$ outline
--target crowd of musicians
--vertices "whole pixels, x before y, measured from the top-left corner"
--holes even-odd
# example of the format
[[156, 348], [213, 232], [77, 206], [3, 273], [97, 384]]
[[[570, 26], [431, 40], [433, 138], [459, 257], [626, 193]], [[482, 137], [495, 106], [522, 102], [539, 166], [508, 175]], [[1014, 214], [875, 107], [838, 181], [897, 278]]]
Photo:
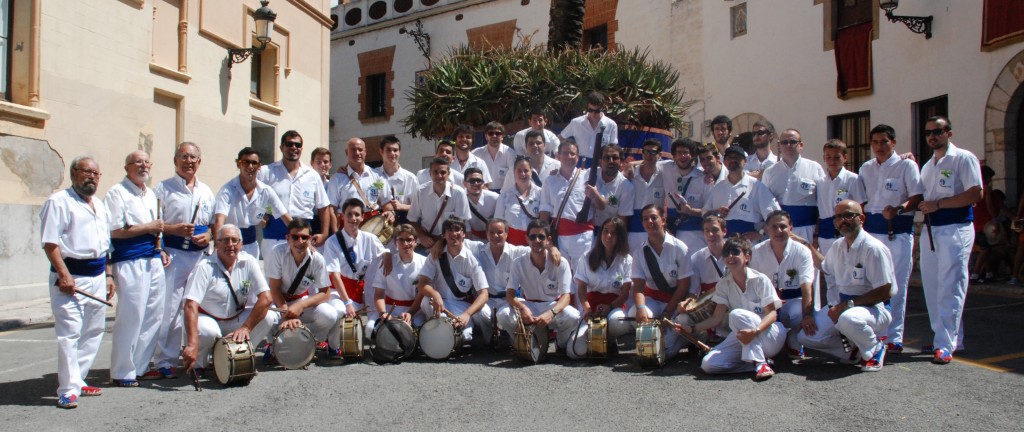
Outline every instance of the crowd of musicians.
[[[368, 167], [366, 145], [359, 137], [347, 141], [343, 162], [324, 148], [314, 148], [305, 164], [301, 134], [288, 130], [280, 139], [281, 160], [270, 163], [249, 146], [237, 152], [237, 175], [217, 190], [199, 180], [201, 146], [189, 141], [176, 146], [173, 177], [151, 184], [151, 155], [138, 150], [125, 157], [125, 176], [100, 200], [96, 196], [101, 170], [94, 158], [78, 157], [70, 163], [71, 187], [51, 195], [40, 212], [42, 244], [51, 265], [50, 289], [58, 346], [59, 407], [74, 408], [80, 396], [101, 395], [102, 389], [84, 382], [103, 338], [107, 300], [117, 297], [110, 374], [113, 386], [137, 387], [138, 381], [204, 372], [218, 339], [259, 344], [283, 329], [307, 328], [328, 358], [342, 355], [343, 322], [365, 314], [366, 337], [383, 322], [402, 321], [413, 329], [444, 316], [464, 345], [493, 346], [528, 326], [553, 332], [557, 351], [575, 359], [588, 357], [590, 323], [603, 319], [611, 353], [620, 337], [640, 328], [660, 328], [664, 359], [702, 347], [701, 368], [707, 373], [752, 373], [758, 381], [773, 376], [771, 358], [784, 351], [790, 356], [825, 355], [870, 372], [882, 369], [887, 355], [902, 353], [907, 289], [913, 259], [915, 215], [923, 214], [919, 263], [934, 343], [925, 349], [937, 364], [949, 363], [963, 343], [962, 314], [968, 280], [967, 261], [974, 241], [973, 208], [983, 197], [980, 160], [952, 143], [953, 126], [947, 117], [929, 118], [923, 132], [934, 155], [921, 166], [896, 151], [895, 129], [880, 123], [869, 132], [872, 157], [855, 172], [846, 169], [847, 146], [838, 139], [823, 144], [824, 165], [801, 156], [806, 147], [797, 128], [778, 131], [767, 120], [754, 123], [752, 154], [732, 142], [732, 122], [723, 115], [712, 120], [713, 144], [677, 138], [667, 150], [658, 140], [644, 141], [639, 158], [617, 146], [617, 124], [604, 114], [604, 96], [588, 95], [588, 110], [556, 135], [547, 129], [544, 113], [530, 114], [529, 127], [513, 134], [495, 121], [484, 126], [486, 145], [473, 149], [473, 128], [458, 126], [451, 140], [440, 140], [428, 168], [412, 173], [398, 164], [403, 144], [391, 135], [378, 143], [383, 166]], [[273, 346], [266, 346], [264, 359], [273, 360]]]

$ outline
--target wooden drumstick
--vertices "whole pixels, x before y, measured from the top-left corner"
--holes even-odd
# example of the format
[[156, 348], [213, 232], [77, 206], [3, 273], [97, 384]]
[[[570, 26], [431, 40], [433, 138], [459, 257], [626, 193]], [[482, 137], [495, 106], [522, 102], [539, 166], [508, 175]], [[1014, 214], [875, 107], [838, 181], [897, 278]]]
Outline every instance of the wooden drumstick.
[[76, 293], [84, 296], [88, 298], [104, 304], [104, 305], [112, 307], [114, 305], [107, 301], [93, 295], [77, 287], [74, 288]]
[[[158, 234], [156, 240], [155, 248], [158, 252], [163, 250], [163, 229]], [[158, 220], [162, 218], [162, 200], [159, 198], [157, 198], [157, 206], [155, 218]]]
[[697, 346], [700, 350], [705, 352], [709, 352], [711, 348], [707, 345], [688, 332], [680, 331], [679, 325], [668, 319], [663, 318], [659, 320], [662, 324], [670, 326], [680, 335], [685, 339]]
[[[190, 224], [195, 225], [198, 214], [199, 208], [200, 208], [199, 204], [196, 204], [191, 220]], [[191, 236], [186, 236], [183, 242], [183, 249], [188, 249], [190, 245], [191, 241]]]
[[730, 210], [745, 196], [746, 192], [746, 191], [742, 192], [741, 192], [739, 196], [731, 203], [729, 205], [726, 209]]
[[935, 252], [935, 247], [932, 232], [932, 225], [929, 214], [925, 214], [924, 219], [929, 240], [930, 251]]
[[190, 365], [186, 372], [192, 380], [193, 385], [196, 391], [201, 392], [202, 388], [199, 377], [194, 368]]

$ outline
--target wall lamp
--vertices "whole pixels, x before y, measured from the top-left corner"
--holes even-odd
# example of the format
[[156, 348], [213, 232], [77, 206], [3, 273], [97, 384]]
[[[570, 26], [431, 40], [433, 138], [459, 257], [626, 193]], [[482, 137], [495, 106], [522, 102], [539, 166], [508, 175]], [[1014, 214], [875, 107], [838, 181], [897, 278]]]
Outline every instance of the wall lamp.
[[262, 52], [265, 48], [268, 42], [270, 42], [274, 24], [277, 14], [268, 7], [269, 0], [261, 0], [262, 7], [254, 11], [253, 16], [256, 26], [256, 37], [260, 45], [257, 47], [242, 49], [228, 49], [229, 57], [228, 66], [229, 70], [233, 64], [243, 62], [256, 52]]
[[404, 26], [399, 29], [399, 34], [406, 34], [413, 38], [419, 50], [426, 59], [430, 62], [430, 35], [423, 31], [422, 21], [418, 18], [415, 22], [415, 29], [409, 30]]
[[879, 4], [880, 8], [884, 10], [886, 18], [891, 22], [902, 22], [913, 32], [919, 34], [924, 34], [926, 39], [930, 39], [932, 35], [931, 30], [931, 25], [933, 20], [933, 16], [897, 16], [892, 13], [898, 6], [898, 0], [882, 0]]

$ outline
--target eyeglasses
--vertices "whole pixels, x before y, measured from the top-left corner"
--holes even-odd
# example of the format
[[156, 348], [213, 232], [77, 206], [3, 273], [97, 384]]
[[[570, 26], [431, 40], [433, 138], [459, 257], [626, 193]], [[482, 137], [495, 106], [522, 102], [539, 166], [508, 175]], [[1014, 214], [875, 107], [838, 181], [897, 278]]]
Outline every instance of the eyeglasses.
[[201, 158], [197, 155], [191, 154], [181, 154], [180, 156], [179, 154], [179, 159], [185, 161], [196, 161], [200, 159]]
[[397, 242], [406, 244], [413, 243], [417, 240], [416, 239], [412, 237], [401, 237], [396, 239]]
[[586, 111], [589, 113], [598, 113], [603, 112], [603, 109], [597, 108], [588, 108]]
[[452, 226], [447, 229], [446, 232], [456, 233], [460, 233], [464, 232], [464, 228], [460, 226]]
[[76, 171], [83, 175], [84, 177], [89, 178], [97, 178], [101, 177], [102, 173], [98, 171], [91, 170], [85, 169], [77, 169], [76, 167]]
[[649, 156], [657, 155], [661, 152], [660, 151], [655, 149], [645, 149], [641, 152], [645, 155], [651, 155]]
[[789, 140], [780, 140], [779, 143], [780, 145], [795, 146], [801, 142], [802, 141], [798, 140], [791, 139]]
[[740, 249], [736, 248], [732, 248], [724, 250], [723, 251], [723, 257], [737, 256], [741, 256], [744, 252]]
[[529, 236], [528, 234], [528, 239], [532, 241], [542, 241], [546, 240], [547, 236], [544, 234], [530, 234]]
[[621, 157], [619, 156], [604, 156], [602, 159], [605, 161], [612, 162], [621, 160]]
[[925, 129], [924, 132], [925, 136], [939, 136], [947, 132], [946, 131], [946, 130], [942, 128], [938, 128], [936, 129]]
[[133, 165], [134, 165], [142, 167], [150, 167], [153, 165], [152, 162], [148, 161], [138, 160], [140, 161], [135, 161], [128, 164]]
[[758, 136], [763, 136], [771, 134], [771, 132], [767, 130], [760, 130], [752, 132], [753, 135]]
[[469, 178], [471, 179], [466, 179], [466, 183], [474, 185], [478, 185], [484, 183], [484, 180], [480, 178]]
[[300, 148], [304, 147], [302, 142], [291, 141], [287, 141], [283, 143], [284, 148], [285, 147], [290, 148], [294, 147], [295, 148]]
[[490, 131], [492, 132], [487, 132], [487, 135], [490, 136], [499, 136], [503, 135], [503, 132], [501, 131]]
[[856, 218], [860, 216], [861, 215], [860, 213], [852, 212], [847, 212], [839, 214], [835, 216], [841, 219], [848, 220]]

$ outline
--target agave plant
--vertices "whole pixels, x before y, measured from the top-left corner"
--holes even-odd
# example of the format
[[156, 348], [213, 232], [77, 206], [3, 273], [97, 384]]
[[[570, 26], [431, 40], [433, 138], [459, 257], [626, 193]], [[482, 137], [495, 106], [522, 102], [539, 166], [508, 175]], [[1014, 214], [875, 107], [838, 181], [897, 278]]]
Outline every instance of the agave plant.
[[565, 123], [582, 113], [586, 106], [586, 95], [593, 90], [604, 92], [611, 100], [606, 114], [619, 124], [671, 129], [679, 127], [687, 109], [693, 102], [683, 100], [683, 93], [678, 87], [678, 73], [669, 64], [649, 58], [648, 50], [621, 48], [609, 52], [570, 50], [552, 52], [526, 42], [512, 47], [487, 50], [472, 50], [466, 46], [454, 47], [429, 70], [424, 82], [407, 90], [405, 94], [411, 105], [408, 116], [401, 121], [408, 132], [414, 136], [435, 137], [448, 134], [459, 122], [479, 126], [495, 120], [506, 123], [524, 120], [532, 108], [538, 107], [547, 111], [553, 123]]

